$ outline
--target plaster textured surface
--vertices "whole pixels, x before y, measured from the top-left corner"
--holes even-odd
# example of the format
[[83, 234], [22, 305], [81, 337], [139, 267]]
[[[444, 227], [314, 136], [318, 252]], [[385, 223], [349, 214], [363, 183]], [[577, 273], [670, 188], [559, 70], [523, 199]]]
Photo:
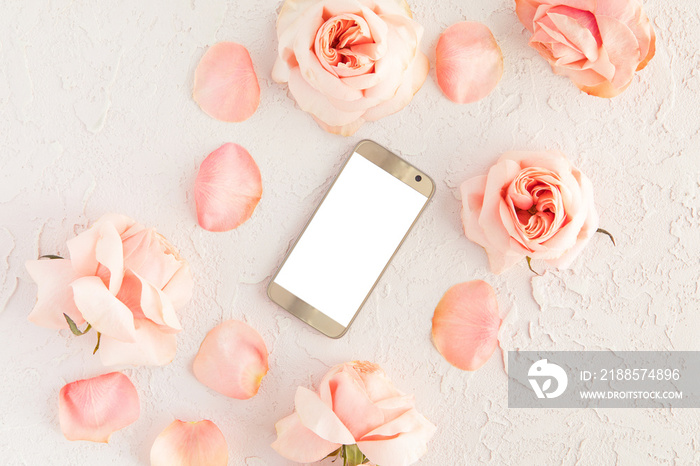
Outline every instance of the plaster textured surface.
[[[416, 396], [419, 409], [439, 427], [421, 465], [511, 464], [700, 464], [698, 410], [513, 410], [507, 408], [507, 378], [500, 350], [476, 373], [451, 368], [430, 343], [430, 322], [435, 305], [451, 284], [481, 278], [494, 285], [505, 320], [500, 333], [500, 349], [593, 350], [698, 350], [700, 297], [700, 8], [696, 0], [644, 2], [657, 34], [657, 55], [623, 95], [609, 101], [583, 94], [565, 78], [553, 75], [547, 63], [527, 44], [529, 36], [516, 18], [513, 1], [411, 0], [415, 17], [426, 29], [422, 47], [432, 61], [440, 31], [460, 20], [480, 21], [491, 28], [504, 54], [505, 72], [497, 90], [479, 103], [459, 106], [445, 99], [436, 84], [433, 72], [405, 111], [364, 127], [351, 139], [324, 133], [269, 76], [276, 53], [275, 20], [280, 1], [119, 1], [4, 1], [0, 18], [0, 348], [0, 456], [4, 465], [148, 465], [150, 447], [157, 434], [174, 419], [215, 421], [228, 439], [232, 466], [287, 465], [268, 445], [275, 439], [274, 422], [292, 411], [295, 386], [314, 387], [330, 365], [362, 358], [381, 364], [399, 388]], [[108, 372], [91, 353], [94, 335], [81, 338], [31, 325], [26, 319], [37, 294], [23, 263], [42, 254], [67, 254], [66, 241], [106, 212], [121, 212], [163, 233], [191, 263], [196, 285], [194, 297], [182, 318], [176, 359], [164, 368], [123, 368], [141, 393], [142, 415], [135, 424], [114, 434], [109, 445], [65, 441], [58, 426], [57, 395], [64, 383]], [[266, 283], [354, 144], [367, 137], [396, 151], [437, 180], [436, 195], [347, 335], [338, 341], [323, 337], [266, 299]], [[485, 252], [462, 235], [458, 185], [469, 177], [484, 173], [503, 151], [560, 149], [593, 180], [602, 227], [616, 235], [617, 248], [599, 234], [569, 270], [532, 275], [524, 262], [498, 277], [489, 272]], [[245, 146], [261, 167], [264, 195], [251, 220], [233, 232], [214, 234], [197, 227], [192, 191], [197, 168], [207, 154], [229, 140]], [[205, 334], [219, 322], [231, 318], [245, 320], [259, 331], [269, 347], [271, 368], [258, 395], [247, 402], [228, 399], [199, 384], [191, 372], [192, 360]], [[261, 107], [249, 121], [232, 125], [208, 118], [191, 98], [194, 69], [207, 47], [221, 40], [241, 42], [250, 50], [262, 90]]]

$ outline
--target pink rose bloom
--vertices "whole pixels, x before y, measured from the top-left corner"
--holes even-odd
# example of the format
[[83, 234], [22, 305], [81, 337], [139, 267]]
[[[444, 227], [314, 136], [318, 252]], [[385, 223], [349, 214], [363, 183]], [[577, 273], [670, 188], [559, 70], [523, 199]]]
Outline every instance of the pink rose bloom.
[[366, 121], [374, 121], [399, 111], [407, 105], [426, 79], [429, 68], [428, 58], [418, 49], [424, 29], [412, 19], [411, 11], [405, 0], [286, 0], [279, 14], [277, 25], [279, 55], [272, 73], [274, 81], [288, 84], [291, 94], [303, 110], [310, 113], [325, 130], [336, 134], [351, 135]]
[[527, 257], [541, 259], [558, 268], [567, 268], [585, 246], [598, 229], [598, 216], [595, 210], [592, 185], [589, 179], [569, 162], [562, 153], [554, 152], [508, 152], [502, 155], [486, 176], [478, 176], [465, 181], [461, 187], [463, 207], [462, 219], [466, 236], [486, 249], [492, 271], [498, 274]]
[[173, 359], [176, 349], [176, 333], [182, 330], [175, 311], [187, 305], [192, 293], [193, 283], [187, 262], [181, 258], [173, 246], [153, 229], [148, 229], [125, 216], [109, 214], [99, 219], [92, 227], [67, 242], [71, 259], [36, 260], [27, 262], [26, 266], [32, 278], [38, 285], [38, 300], [29, 317], [30, 321], [41, 326], [59, 329], [69, 328], [64, 312], [79, 326], [87, 322], [101, 334], [99, 352], [103, 364], [166, 365]]
[[517, 14], [521, 22], [532, 34], [530, 44], [551, 64], [554, 73], [569, 77], [583, 92], [600, 97], [614, 97], [626, 89], [632, 81], [635, 72], [644, 68], [655, 54], [655, 33], [638, 0], [515, 0]]
[[427, 450], [427, 443], [437, 428], [415, 409], [413, 396], [405, 395], [397, 390], [380, 367], [370, 362], [355, 361], [333, 367], [324, 377], [317, 393], [299, 386], [295, 398], [295, 412], [276, 424], [277, 438], [271, 446], [286, 458], [296, 462], [305, 463], [320, 461], [341, 447], [355, 445], [371, 463], [386, 466], [408, 465], [418, 460]]

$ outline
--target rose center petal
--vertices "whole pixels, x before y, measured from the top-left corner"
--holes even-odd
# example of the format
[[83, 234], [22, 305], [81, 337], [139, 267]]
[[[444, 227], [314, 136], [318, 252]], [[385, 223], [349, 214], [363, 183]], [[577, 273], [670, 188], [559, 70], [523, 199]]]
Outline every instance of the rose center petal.
[[525, 240], [541, 243], [554, 236], [566, 220], [566, 214], [563, 207], [561, 193], [559, 189], [560, 179], [555, 173], [549, 170], [538, 168], [526, 168], [521, 171], [508, 188], [506, 196], [511, 206], [511, 212], [516, 226]]
[[365, 53], [363, 53], [366, 49], [361, 46], [374, 43], [369, 26], [362, 17], [351, 14], [344, 14], [329, 18], [317, 31], [314, 47], [316, 55], [324, 68], [328, 71], [340, 77], [355, 75], [368, 72], [374, 64], [374, 59]]

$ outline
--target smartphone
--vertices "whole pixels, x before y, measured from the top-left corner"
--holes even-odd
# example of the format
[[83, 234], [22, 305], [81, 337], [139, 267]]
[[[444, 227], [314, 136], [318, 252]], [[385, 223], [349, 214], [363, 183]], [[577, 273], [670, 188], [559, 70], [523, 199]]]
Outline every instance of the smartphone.
[[429, 176], [383, 147], [366, 139], [356, 146], [269, 284], [268, 295], [272, 301], [329, 337], [338, 338], [344, 335], [434, 193], [435, 185]]

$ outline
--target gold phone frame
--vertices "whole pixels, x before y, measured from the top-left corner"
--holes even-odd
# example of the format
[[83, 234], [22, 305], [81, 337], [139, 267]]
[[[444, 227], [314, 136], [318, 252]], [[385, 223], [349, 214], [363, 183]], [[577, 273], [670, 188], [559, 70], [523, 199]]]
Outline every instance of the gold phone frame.
[[[382, 146], [370, 140], [363, 140], [356, 145], [345, 161], [340, 171], [333, 181], [287, 254], [270, 281], [267, 290], [268, 297], [274, 302], [298, 318], [327, 336], [336, 339], [342, 337], [352, 324], [406, 238], [423, 212], [432, 197], [435, 190], [435, 185], [432, 179], [427, 175]], [[318, 211], [354, 153], [358, 154], [417, 191], [426, 196], [426, 201], [390, 258], [346, 327], [343, 326], [322, 312], [301, 299], [275, 282], [277, 276]], [[421, 181], [416, 180], [417, 175], [421, 177]]]

